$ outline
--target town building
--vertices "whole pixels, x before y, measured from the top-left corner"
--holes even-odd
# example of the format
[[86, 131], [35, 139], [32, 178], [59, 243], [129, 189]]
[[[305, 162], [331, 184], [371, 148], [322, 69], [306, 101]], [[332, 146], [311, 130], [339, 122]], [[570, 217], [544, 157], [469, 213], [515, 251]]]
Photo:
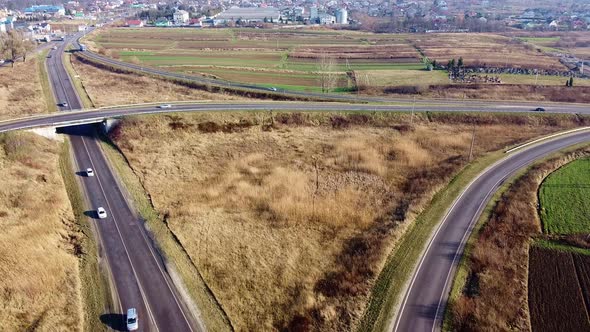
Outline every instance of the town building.
[[348, 11], [345, 9], [341, 8], [336, 11], [336, 23], [341, 24], [348, 24]]
[[178, 25], [182, 25], [188, 23], [190, 19], [190, 16], [188, 12], [184, 10], [176, 10], [173, 15], [173, 19], [174, 23]]
[[310, 10], [310, 15], [309, 19], [312, 21], [317, 20], [319, 17], [319, 12], [317, 7], [311, 7]]
[[247, 8], [233, 7], [217, 15], [214, 19], [216, 24], [224, 24], [232, 22], [233, 23], [240, 21], [245, 23], [264, 22], [271, 22], [278, 23], [281, 16], [279, 10], [274, 7], [249, 7]]
[[126, 22], [126, 26], [128, 27], [137, 28], [142, 27], [144, 26], [144, 22], [141, 20], [127, 20]]
[[332, 15], [325, 13], [320, 13], [318, 18], [319, 24], [324, 25], [336, 24], [336, 17]]
[[155, 25], [157, 27], [166, 27], [171, 26], [171, 22], [168, 19], [164, 17], [161, 17], [156, 20]]
[[54, 16], [61, 16], [65, 15], [65, 9], [63, 6], [43, 5], [34, 5], [36, 6], [29, 7], [24, 10], [24, 12], [26, 16], [30, 16], [46, 14]]

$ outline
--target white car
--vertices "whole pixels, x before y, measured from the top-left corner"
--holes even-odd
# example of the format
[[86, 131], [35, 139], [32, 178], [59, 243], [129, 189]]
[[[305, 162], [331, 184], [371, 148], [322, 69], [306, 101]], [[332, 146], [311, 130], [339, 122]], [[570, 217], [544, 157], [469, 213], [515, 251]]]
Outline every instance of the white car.
[[172, 105], [170, 104], [164, 104], [159, 106], [158, 107], [162, 109], [172, 108]]
[[97, 211], [98, 217], [99, 219], [103, 219], [107, 218], [107, 214], [106, 210], [102, 207], [98, 207]]
[[94, 176], [94, 172], [92, 168], [87, 168], [86, 170], [86, 174], [88, 177], [92, 177]]
[[276, 92], [277, 90], [277, 88], [275, 87], [270, 87], [269, 90], [272, 91]]
[[135, 308], [131, 308], [127, 310], [126, 323], [128, 332], [129, 331], [133, 331], [138, 329], [138, 319], [137, 312]]

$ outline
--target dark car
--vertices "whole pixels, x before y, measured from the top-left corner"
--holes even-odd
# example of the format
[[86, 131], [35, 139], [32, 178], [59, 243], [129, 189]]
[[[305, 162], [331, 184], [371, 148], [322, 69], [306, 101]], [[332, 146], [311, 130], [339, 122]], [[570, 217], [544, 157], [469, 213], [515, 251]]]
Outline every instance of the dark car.
[[545, 112], [545, 109], [541, 107], [537, 107], [539, 108], [534, 109], [534, 111], [539, 112]]
[[64, 101], [65, 102], [62, 102], [58, 103], [58, 106], [63, 107], [68, 107], [68, 103]]

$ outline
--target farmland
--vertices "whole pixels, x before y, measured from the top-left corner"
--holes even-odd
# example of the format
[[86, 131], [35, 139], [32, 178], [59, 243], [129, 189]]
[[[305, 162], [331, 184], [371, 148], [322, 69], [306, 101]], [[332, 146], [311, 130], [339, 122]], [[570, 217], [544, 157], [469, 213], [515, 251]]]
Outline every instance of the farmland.
[[348, 80], [344, 72], [354, 70], [379, 70], [416, 69], [421, 68], [419, 53], [402, 36], [390, 35], [371, 35], [355, 33], [283, 31], [232, 29], [209, 30], [167, 29], [109, 29], [95, 36], [93, 43], [97, 49], [104, 48], [125, 61], [138, 62], [152, 66], [165, 67], [171, 70], [198, 74], [211, 75], [222, 79], [252, 83], [265, 83], [290, 88], [303, 87], [310, 91], [317, 90], [318, 82], [317, 70], [322, 56], [328, 57], [334, 60], [330, 70], [338, 73], [338, 81], [335, 87], [348, 88]]
[[[319, 72], [331, 72], [335, 77], [332, 91], [348, 91], [354, 87], [355, 82], [348, 73], [354, 73], [358, 84], [368, 85], [373, 88], [392, 86], [423, 85], [421, 86], [449, 84], [445, 71], [427, 71], [422, 63], [423, 55], [444, 65], [450, 59], [463, 58], [467, 66], [478, 66], [557, 70], [566, 70], [557, 57], [552, 57], [538, 51], [520, 39], [490, 34], [375, 34], [354, 32], [295, 30], [210, 29], [198, 30], [192, 29], [119, 28], [102, 30], [93, 34], [88, 43], [92, 49], [122, 60], [174, 71], [217, 78], [227, 80], [302, 91], [319, 91]], [[506, 78], [508, 84], [533, 84], [531, 77], [514, 75]], [[535, 84], [563, 85], [560, 78], [534, 78]], [[330, 59], [328, 66], [322, 65], [323, 59]]]
[[226, 100], [231, 99], [235, 100], [239, 97], [227, 95], [220, 93], [216, 94], [185, 87], [166, 81], [148, 77], [129, 74], [124, 74], [109, 72], [81, 62], [72, 56], [71, 61], [73, 70], [75, 70], [75, 80], [79, 80], [87, 93], [91, 105], [86, 106], [99, 107], [137, 103], [194, 100]]
[[[488, 211], [484, 214], [469, 243], [451, 294], [447, 323], [447, 330], [484, 330], [495, 331], [518, 330], [530, 330], [532, 321], [533, 331], [572, 330], [588, 330], [576, 328], [554, 329], [553, 316], [563, 325], [572, 303], [565, 304], [572, 289], [581, 294], [576, 279], [576, 272], [573, 266], [578, 266], [577, 262], [572, 262], [570, 253], [589, 253], [588, 249], [576, 248], [567, 245], [565, 241], [583, 243], [585, 237], [578, 239], [568, 239], [556, 238], [550, 241], [543, 235], [537, 209], [537, 192], [544, 178], [552, 172], [581, 156], [588, 156], [590, 150], [589, 146], [579, 146], [559, 153], [532, 166], [523, 174], [519, 175], [507, 184], [506, 188], [489, 204]], [[584, 327], [588, 322], [581, 321], [572, 308], [572, 318], [566, 323]], [[558, 250], [558, 255], [552, 258], [551, 253], [547, 253], [547, 258], [541, 257], [546, 251]], [[560, 307], [569, 309], [560, 313], [548, 312]], [[559, 256], [559, 251], [566, 251], [567, 254]], [[584, 302], [582, 301], [582, 309], [585, 316]], [[553, 264], [554, 260], [558, 260], [560, 264]], [[551, 299], [556, 299], [555, 303], [551, 303]], [[563, 292], [564, 296], [556, 296]]]
[[541, 206], [541, 215], [544, 232], [550, 234], [571, 234], [590, 233], [590, 225], [588, 221], [590, 217], [590, 159], [581, 159], [564, 166], [550, 175], [543, 183], [539, 191], [539, 198]]
[[[236, 330], [260, 330], [290, 329], [299, 324], [322, 331], [352, 330], [363, 312], [370, 290], [390, 251], [430, 199], [466, 163], [473, 123], [477, 123], [478, 143], [474, 151], [478, 156], [509, 144], [572, 125], [570, 117], [540, 117], [497, 115], [460, 116], [449, 114], [418, 115], [409, 125], [409, 115], [392, 113], [382, 114], [268, 113], [177, 114], [130, 118], [111, 134], [112, 140], [123, 153], [151, 199], [158, 214], [183, 247], [224, 309]], [[156, 147], [166, 145], [166, 151]]]
[[558, 32], [533, 32], [515, 31], [517, 32], [505, 33], [506, 36], [517, 38], [527, 43], [536, 47], [545, 52], [550, 52], [569, 53], [586, 60], [590, 59], [590, 33], [582, 31]]
[[444, 63], [449, 59], [462, 57], [467, 65], [509, 68], [523, 68], [553, 70], [565, 70], [566, 68], [559, 62], [558, 58], [549, 56], [537, 51], [514, 39], [492, 34], [429, 34], [418, 37], [413, 41], [418, 48], [428, 57]]
[[590, 330], [588, 299], [588, 291], [590, 287], [590, 256], [549, 249], [539, 246], [532, 246], [530, 251], [529, 270], [529, 306], [531, 313], [531, 326], [533, 331], [586, 331]]

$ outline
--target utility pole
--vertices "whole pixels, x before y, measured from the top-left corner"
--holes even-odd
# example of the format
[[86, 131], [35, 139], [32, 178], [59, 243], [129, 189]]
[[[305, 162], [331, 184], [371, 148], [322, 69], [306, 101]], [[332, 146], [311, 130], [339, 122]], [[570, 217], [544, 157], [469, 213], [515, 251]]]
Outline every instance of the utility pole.
[[412, 109], [411, 114], [411, 125], [413, 125], [414, 112], [415, 110], [416, 96], [414, 96]]
[[473, 151], [475, 139], [475, 128], [476, 130], [475, 123], [473, 127], [473, 128], [471, 144], [470, 145], [469, 156], [468, 160], [470, 163], [473, 157]]

